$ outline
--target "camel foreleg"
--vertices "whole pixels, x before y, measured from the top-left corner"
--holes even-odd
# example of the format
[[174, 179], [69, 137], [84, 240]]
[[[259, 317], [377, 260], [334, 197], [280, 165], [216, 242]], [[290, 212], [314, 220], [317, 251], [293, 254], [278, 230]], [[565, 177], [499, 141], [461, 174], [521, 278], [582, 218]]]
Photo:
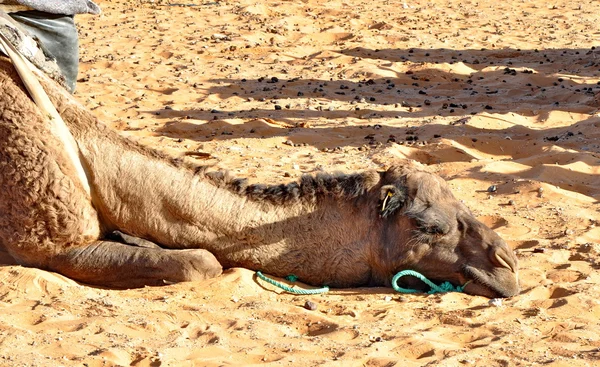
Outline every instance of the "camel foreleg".
[[149, 285], [161, 285], [179, 282], [201, 280], [216, 277], [222, 273], [222, 266], [209, 251], [200, 249], [184, 250], [170, 250], [132, 246], [116, 242], [99, 240], [85, 247], [76, 247], [68, 249], [53, 258], [48, 265], [50, 269], [78, 281], [89, 284], [120, 288], [134, 288]]

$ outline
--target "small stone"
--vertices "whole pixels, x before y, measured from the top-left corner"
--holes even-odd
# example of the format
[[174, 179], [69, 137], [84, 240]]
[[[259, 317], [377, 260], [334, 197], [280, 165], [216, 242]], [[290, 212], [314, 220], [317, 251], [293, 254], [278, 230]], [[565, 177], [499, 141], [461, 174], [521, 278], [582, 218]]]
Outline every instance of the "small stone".
[[314, 302], [310, 301], [306, 301], [304, 305], [304, 308], [308, 310], [313, 311], [317, 310], [318, 306]]
[[392, 297], [390, 296], [385, 296], [384, 299], [384, 301], [388, 302], [392, 300]]
[[533, 248], [533, 253], [545, 253], [545, 248], [535, 248], [534, 250]]
[[276, 105], [274, 106], [275, 110], [282, 110], [282, 107], [280, 105]]
[[497, 190], [497, 186], [495, 185], [490, 185], [492, 186], [488, 187], [487, 191], [491, 193], [496, 192]]
[[294, 143], [290, 140], [286, 140], [283, 144], [291, 146], [294, 146]]
[[221, 41], [226, 40], [230, 40], [230, 38], [226, 35], [218, 33], [216, 33], [211, 36], [211, 38], [214, 40]]
[[508, 204], [512, 206], [516, 205], [515, 204], [514, 200], [509, 200]]
[[502, 299], [500, 298], [494, 298], [489, 300], [489, 305], [491, 306], [498, 307], [502, 307], [503, 303]]

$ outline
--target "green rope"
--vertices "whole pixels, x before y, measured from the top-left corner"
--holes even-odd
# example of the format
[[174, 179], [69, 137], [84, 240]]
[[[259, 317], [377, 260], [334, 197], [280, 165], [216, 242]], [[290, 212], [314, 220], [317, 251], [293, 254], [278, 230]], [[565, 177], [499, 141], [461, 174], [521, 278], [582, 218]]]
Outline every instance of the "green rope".
[[[402, 277], [407, 276], [412, 276], [418, 278], [430, 287], [430, 291], [426, 292], [429, 294], [452, 292], [463, 292], [465, 285], [461, 286], [455, 286], [448, 282], [437, 285], [418, 272], [411, 270], [404, 270], [395, 275], [392, 280], [392, 286], [395, 291], [406, 294], [419, 293], [419, 290], [413, 289], [402, 288], [397, 285], [398, 280]], [[290, 293], [304, 295], [320, 294], [329, 291], [329, 287], [325, 286], [321, 288], [313, 289], [303, 289], [293, 288], [283, 283], [274, 280], [257, 271], [256, 273], [257, 277], [268, 283], [280, 288], [285, 291]], [[295, 275], [290, 275], [285, 278], [289, 281], [294, 282], [298, 279]]]
[[[313, 289], [303, 289], [293, 288], [265, 276], [259, 271], [256, 272], [257, 277], [273, 285], [282, 289], [287, 292], [295, 294], [305, 295], [320, 294], [329, 291], [329, 287], [325, 286], [321, 288]], [[293, 282], [298, 279], [293, 274], [285, 278]]]
[[451, 292], [463, 292], [464, 288], [466, 284], [462, 286], [454, 286], [449, 282], [445, 282], [438, 286], [434, 283], [421, 274], [415, 271], [411, 270], [405, 270], [398, 273], [393, 277], [392, 282], [392, 286], [395, 291], [408, 294], [412, 293], [416, 293], [421, 292], [414, 289], [410, 289], [402, 288], [397, 285], [397, 281], [404, 276], [412, 276], [418, 278], [426, 284], [431, 288], [428, 294], [440, 293]]

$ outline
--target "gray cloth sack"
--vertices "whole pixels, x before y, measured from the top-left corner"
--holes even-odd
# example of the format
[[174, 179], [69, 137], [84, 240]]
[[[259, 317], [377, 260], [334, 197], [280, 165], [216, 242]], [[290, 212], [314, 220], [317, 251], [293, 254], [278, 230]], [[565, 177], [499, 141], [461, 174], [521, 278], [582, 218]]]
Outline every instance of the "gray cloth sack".
[[77, 14], [101, 14], [100, 6], [89, 0], [16, 0], [15, 2], [20, 4], [37, 10], [54, 14], [74, 15]]

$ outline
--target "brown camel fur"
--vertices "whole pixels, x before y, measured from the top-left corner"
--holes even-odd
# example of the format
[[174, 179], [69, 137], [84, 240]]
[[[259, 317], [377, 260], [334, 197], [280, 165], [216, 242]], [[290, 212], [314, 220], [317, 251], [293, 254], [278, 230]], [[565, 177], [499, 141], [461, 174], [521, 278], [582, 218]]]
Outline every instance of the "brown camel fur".
[[[444, 180], [407, 161], [384, 172], [369, 171], [353, 174], [316, 174], [285, 185], [248, 185], [245, 180], [232, 178], [225, 173], [191, 165], [134, 143], [104, 125], [62, 88], [41, 73], [37, 76], [75, 138], [91, 189], [91, 197], [87, 194], [66, 154], [65, 141], [52, 132], [47, 119], [29, 98], [10, 61], [0, 57], [0, 220], [0, 243], [20, 264], [55, 271], [82, 282], [111, 287], [135, 287], [201, 279], [220, 275], [222, 267], [246, 267], [279, 276], [294, 274], [305, 283], [338, 287], [389, 286], [392, 276], [400, 270], [413, 269], [434, 280], [466, 285], [466, 293], [495, 297], [508, 297], [518, 293], [517, 258], [497, 234], [475, 219], [466, 207], [454, 198]], [[138, 246], [106, 239], [114, 229], [150, 241]], [[403, 285], [416, 286], [407, 280]]]

